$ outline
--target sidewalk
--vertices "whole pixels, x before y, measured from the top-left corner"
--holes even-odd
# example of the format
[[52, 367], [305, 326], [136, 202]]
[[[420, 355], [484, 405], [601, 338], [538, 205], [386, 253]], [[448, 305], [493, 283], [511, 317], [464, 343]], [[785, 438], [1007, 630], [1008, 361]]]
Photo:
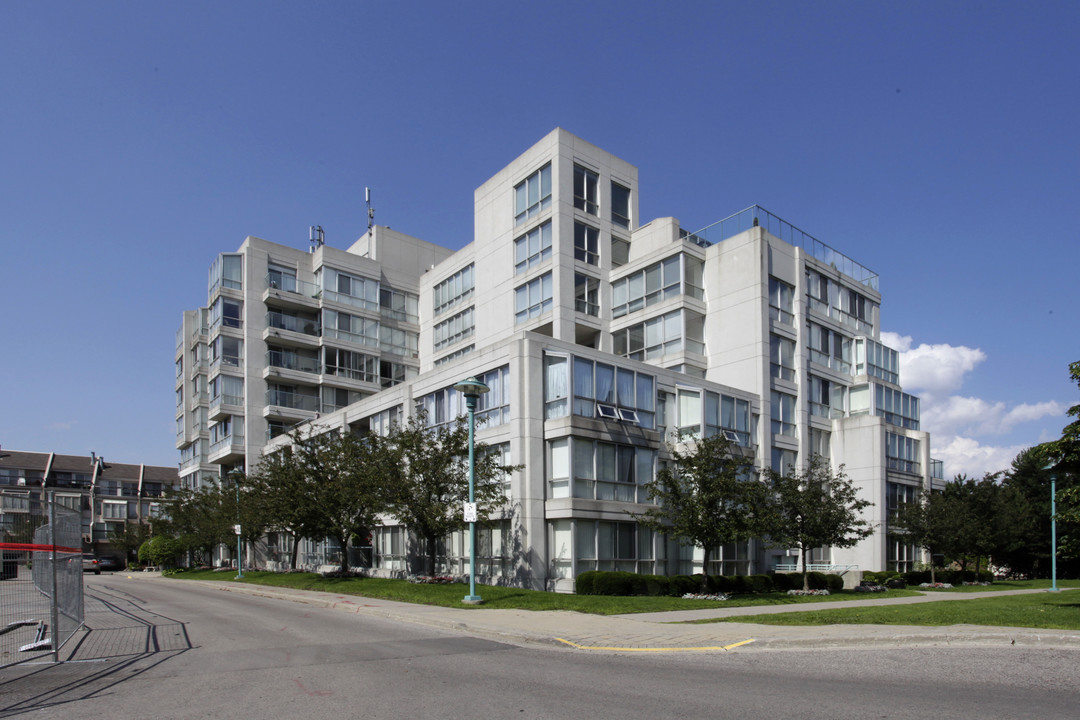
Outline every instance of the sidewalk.
[[[1080, 649], [1080, 631], [957, 625], [943, 627], [875, 625], [783, 626], [729, 623], [681, 624], [691, 620], [758, 614], [972, 599], [988, 596], [1045, 592], [1040, 589], [978, 593], [928, 593], [924, 596], [747, 608], [724, 608], [608, 616], [600, 616], [567, 611], [541, 611], [445, 608], [329, 593], [210, 581], [188, 581], [213, 586], [223, 591], [308, 604], [343, 611], [476, 634], [511, 643], [540, 643], [588, 651], [625, 652], [741, 652], [774, 649], [817, 649], [821, 648], [1010, 645]], [[186, 582], [172, 578], [167, 582]]]

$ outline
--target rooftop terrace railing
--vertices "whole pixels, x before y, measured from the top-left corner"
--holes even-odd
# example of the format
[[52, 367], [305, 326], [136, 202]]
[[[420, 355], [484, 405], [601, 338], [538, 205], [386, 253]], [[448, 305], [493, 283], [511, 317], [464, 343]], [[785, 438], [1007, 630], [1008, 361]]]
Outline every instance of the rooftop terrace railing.
[[682, 237], [703, 247], [711, 246], [756, 226], [761, 226], [770, 234], [794, 246], [802, 249], [816, 259], [876, 291], [879, 289], [877, 274], [758, 205], [754, 205], [693, 233], [684, 232]]

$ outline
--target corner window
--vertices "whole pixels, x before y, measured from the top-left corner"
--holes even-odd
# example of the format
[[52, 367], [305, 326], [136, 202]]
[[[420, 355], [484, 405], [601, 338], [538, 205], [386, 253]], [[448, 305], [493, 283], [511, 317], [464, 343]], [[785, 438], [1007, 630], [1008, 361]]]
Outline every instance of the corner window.
[[611, 196], [612, 213], [611, 220], [614, 225], [628, 229], [630, 226], [630, 190], [623, 186], [613, 182], [611, 186]]
[[520, 224], [538, 215], [541, 211], [550, 208], [552, 191], [551, 186], [551, 167], [549, 163], [531, 175], [515, 187], [515, 225]]
[[598, 188], [599, 178], [598, 174], [575, 164], [574, 173], [574, 207], [594, 216], [598, 214]]
[[575, 260], [581, 261], [593, 265], [597, 265], [599, 260], [598, 253], [599, 231], [595, 228], [579, 223], [575, 223], [574, 245], [575, 249]]
[[552, 250], [552, 227], [550, 221], [543, 224], [515, 240], [515, 274], [520, 274], [541, 263], [551, 258]]

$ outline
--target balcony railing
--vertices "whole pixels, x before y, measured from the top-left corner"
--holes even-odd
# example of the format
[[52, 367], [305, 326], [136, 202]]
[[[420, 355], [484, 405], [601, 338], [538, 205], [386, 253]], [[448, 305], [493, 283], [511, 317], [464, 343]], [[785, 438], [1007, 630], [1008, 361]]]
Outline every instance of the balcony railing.
[[682, 238], [704, 247], [718, 243], [756, 226], [761, 226], [772, 235], [795, 247], [799, 247], [816, 259], [834, 268], [858, 282], [874, 290], [878, 290], [878, 275], [822, 242], [759, 206], [754, 205], [693, 233], [682, 233]]
[[284, 314], [276, 311], [269, 311], [266, 316], [266, 323], [268, 327], [317, 337], [320, 333], [319, 324], [318, 320], [314, 318], [301, 318]]
[[279, 350], [268, 350], [265, 357], [267, 366], [288, 370], [292, 370], [315, 374], [319, 374], [321, 370], [319, 359], [315, 357], [302, 356], [294, 353], [278, 351]]
[[270, 388], [267, 392], [266, 397], [266, 404], [269, 405], [313, 412], [319, 412], [320, 408], [320, 397], [313, 395], [308, 395], [287, 391]]
[[295, 277], [278, 273], [268, 273], [265, 279], [266, 287], [269, 289], [277, 290], [310, 298], [316, 298], [320, 297], [321, 289], [317, 284], [298, 280]]

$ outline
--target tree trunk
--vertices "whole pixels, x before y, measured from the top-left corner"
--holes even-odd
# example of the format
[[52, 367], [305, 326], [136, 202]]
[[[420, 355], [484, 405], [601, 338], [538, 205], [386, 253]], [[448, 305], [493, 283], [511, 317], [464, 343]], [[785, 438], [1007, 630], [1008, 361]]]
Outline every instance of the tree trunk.
[[934, 558], [935, 557], [933, 552], [931, 549], [930, 556], [930, 563], [931, 579], [931, 583], [936, 583], [936, 578]]
[[435, 563], [436, 547], [437, 541], [435, 537], [428, 537], [426, 542], [427, 546], [427, 558], [426, 563], [427, 571], [427, 575], [431, 576], [435, 576]]
[[349, 569], [347, 546], [349, 535], [347, 534], [338, 537], [341, 553], [340, 569], [343, 577], [347, 576]]
[[297, 567], [298, 551], [299, 549], [300, 537], [294, 533], [292, 534], [293, 542], [293, 547], [291, 553], [291, 569], [296, 571]]

